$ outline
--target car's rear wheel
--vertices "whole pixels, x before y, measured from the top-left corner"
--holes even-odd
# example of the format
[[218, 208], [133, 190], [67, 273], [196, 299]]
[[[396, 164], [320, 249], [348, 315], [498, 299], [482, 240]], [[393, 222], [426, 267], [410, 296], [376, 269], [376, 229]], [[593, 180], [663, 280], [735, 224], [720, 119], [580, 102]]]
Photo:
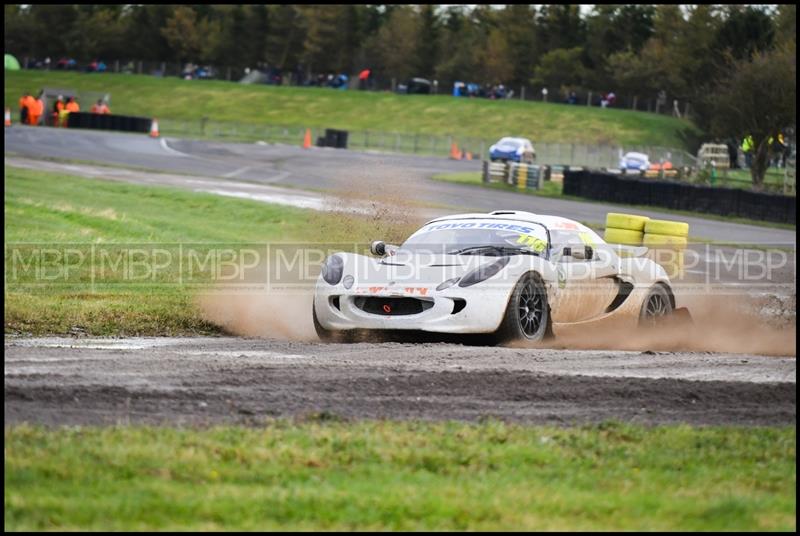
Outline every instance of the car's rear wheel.
[[533, 272], [529, 272], [518, 281], [509, 300], [504, 318], [495, 335], [496, 342], [500, 343], [518, 340], [534, 342], [540, 341], [550, 334], [550, 312], [545, 285], [540, 276]]
[[639, 322], [640, 326], [649, 327], [655, 326], [660, 320], [673, 314], [673, 306], [667, 288], [661, 284], [656, 284], [650, 290], [642, 305], [639, 317]]

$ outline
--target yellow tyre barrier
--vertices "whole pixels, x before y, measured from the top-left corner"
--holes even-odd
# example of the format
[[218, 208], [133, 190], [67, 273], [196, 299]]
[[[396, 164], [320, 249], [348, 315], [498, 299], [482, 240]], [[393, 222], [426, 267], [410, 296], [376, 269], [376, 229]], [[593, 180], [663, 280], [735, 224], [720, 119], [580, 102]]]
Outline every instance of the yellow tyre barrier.
[[645, 256], [664, 268], [669, 278], [675, 278], [679, 276], [683, 273], [684, 261], [684, 249], [673, 249], [662, 247], [659, 249], [650, 248]]
[[642, 244], [643, 234], [641, 231], [636, 231], [625, 229], [621, 229], [609, 227], [606, 227], [604, 235], [605, 242], [626, 245], [638, 246]]
[[617, 213], [608, 213], [606, 219], [606, 228], [623, 229], [641, 232], [645, 229], [645, 225], [649, 220], [650, 217]]
[[680, 249], [686, 249], [688, 241], [685, 236], [676, 236], [648, 233], [644, 233], [642, 244], [646, 246], [657, 248]]
[[687, 223], [674, 221], [660, 220], [648, 220], [644, 226], [644, 231], [646, 234], [665, 235], [681, 237], [687, 237], [689, 233], [689, 226]]

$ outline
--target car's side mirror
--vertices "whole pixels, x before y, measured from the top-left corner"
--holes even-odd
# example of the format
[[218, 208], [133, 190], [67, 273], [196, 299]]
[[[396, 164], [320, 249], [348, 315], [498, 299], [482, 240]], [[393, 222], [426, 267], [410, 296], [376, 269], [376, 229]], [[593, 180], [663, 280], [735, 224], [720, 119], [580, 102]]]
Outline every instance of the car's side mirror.
[[386, 246], [385, 242], [377, 240], [372, 242], [370, 248], [370, 252], [374, 255], [382, 257], [386, 255]]
[[564, 247], [562, 256], [570, 256], [575, 259], [582, 260], [591, 260], [594, 255], [593, 247], [587, 245], [582, 248]]

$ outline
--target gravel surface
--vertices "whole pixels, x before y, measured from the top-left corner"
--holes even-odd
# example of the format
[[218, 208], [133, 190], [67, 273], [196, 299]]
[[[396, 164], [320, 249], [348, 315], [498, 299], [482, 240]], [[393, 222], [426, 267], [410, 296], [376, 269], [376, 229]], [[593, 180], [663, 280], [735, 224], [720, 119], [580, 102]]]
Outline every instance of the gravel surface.
[[320, 417], [442, 420], [451, 419], [474, 421], [489, 418], [529, 423], [565, 425], [596, 422], [610, 419], [647, 424], [673, 423], [758, 425], [793, 424], [796, 418], [796, 358], [735, 354], [597, 351], [477, 347], [442, 343], [325, 344], [228, 337], [222, 338], [131, 338], [127, 339], [9, 338], [5, 340], [5, 417], [7, 423], [33, 422], [49, 425], [139, 423], [167, 424], [257, 423], [273, 417]]

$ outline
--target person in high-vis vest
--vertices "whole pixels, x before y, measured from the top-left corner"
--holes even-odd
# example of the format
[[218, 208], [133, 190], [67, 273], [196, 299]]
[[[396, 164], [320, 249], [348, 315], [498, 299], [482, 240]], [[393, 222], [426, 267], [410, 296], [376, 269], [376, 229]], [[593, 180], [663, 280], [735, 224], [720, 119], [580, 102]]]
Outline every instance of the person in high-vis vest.
[[103, 99], [99, 99], [91, 108], [91, 113], [96, 114], [110, 114], [110, 110], [108, 106]]
[[65, 110], [65, 106], [64, 99], [62, 95], [58, 95], [57, 100], [54, 102], [52, 112], [52, 126], [60, 126], [61, 116], [62, 112]]
[[43, 93], [41, 91], [37, 98], [34, 98], [29, 106], [29, 111], [28, 116], [30, 126], [37, 126], [42, 115], [44, 111], [44, 103], [41, 97]]
[[59, 113], [59, 117], [60, 123], [62, 127], [67, 127], [68, 123], [68, 117], [70, 113], [75, 112], [79, 112], [80, 108], [74, 97], [70, 97], [63, 110]]
[[752, 163], [753, 147], [754, 143], [753, 140], [752, 135], [749, 135], [744, 138], [742, 143], [741, 148], [745, 156], [745, 163], [747, 168], [750, 168]]
[[35, 100], [29, 92], [26, 92], [20, 99], [19, 103], [20, 105], [20, 124], [30, 124], [30, 120], [29, 118], [32, 106]]

